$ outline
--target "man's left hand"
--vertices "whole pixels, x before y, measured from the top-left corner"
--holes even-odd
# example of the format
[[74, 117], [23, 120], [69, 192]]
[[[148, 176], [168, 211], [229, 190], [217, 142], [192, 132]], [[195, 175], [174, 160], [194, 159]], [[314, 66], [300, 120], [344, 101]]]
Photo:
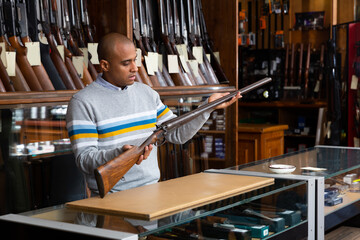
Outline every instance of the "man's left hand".
[[[239, 99], [242, 98], [241, 93], [240, 95], [240, 91], [237, 95], [230, 100], [219, 105], [215, 107], [215, 109], [219, 109], [228, 107], [229, 106], [235, 102]], [[215, 93], [211, 95], [208, 100], [209, 103], [213, 101], [229, 94], [230, 93]]]

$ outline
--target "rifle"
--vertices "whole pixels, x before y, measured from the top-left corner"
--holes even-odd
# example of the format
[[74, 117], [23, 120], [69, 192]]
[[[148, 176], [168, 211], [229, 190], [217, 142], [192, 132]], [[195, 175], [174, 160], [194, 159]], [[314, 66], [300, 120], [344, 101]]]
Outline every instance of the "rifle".
[[[166, 51], [167, 55], [177, 55], [177, 57], [179, 62], [179, 57], [175, 52], [173, 48], [172, 47], [171, 42], [174, 42], [174, 36], [172, 33], [171, 29], [169, 28], [168, 21], [165, 10], [164, 0], [160, 0], [159, 2], [160, 16], [161, 33], [162, 43], [164, 44]], [[176, 85], [179, 86], [189, 86], [193, 85], [191, 81], [188, 76], [184, 73], [184, 70], [180, 64], [179, 65], [179, 72], [177, 73], [170, 73], [171, 77]], [[164, 62], [168, 62], [166, 57]]]
[[194, 110], [169, 120], [158, 126], [156, 130], [139, 146], [135, 146], [119, 155], [113, 159], [95, 169], [94, 172], [100, 196], [103, 198], [112, 188], [126, 173], [138, 160], [139, 158], [144, 152], [145, 147], [151, 144], [163, 143], [165, 140], [165, 135], [169, 132], [189, 122], [201, 114], [212, 109], [221, 104], [228, 101], [234, 97], [239, 93], [244, 94], [257, 88], [258, 87], [271, 81], [271, 78], [265, 78], [258, 81], [239, 90], [233, 92], [212, 102], [205, 104]]
[[35, 74], [27, 58], [27, 48], [22, 45], [19, 41], [16, 35], [15, 21], [16, 17], [15, 6], [15, 0], [4, 0], [3, 3], [4, 19], [5, 27], [8, 38], [10, 45], [16, 49], [16, 61], [29, 86], [32, 91], [42, 91], [43, 89], [40, 84], [38, 79]]
[[[134, 3], [134, 11], [135, 15], [139, 10], [139, 22], [140, 28], [141, 42], [138, 42], [138, 46], [141, 50], [143, 56], [148, 56], [148, 52], [152, 52], [151, 48], [149, 44], [149, 40], [148, 23], [147, 25], [145, 14], [143, 9], [146, 9], [148, 12], [150, 8], [142, 7], [142, 0], [138, 0], [138, 3], [139, 4]], [[154, 71], [154, 75], [150, 75], [149, 77], [152, 82], [153, 86], [157, 87], [160, 86], [167, 86], [166, 82], [162, 75], [160, 71], [160, 69], [156, 70], [158, 71]], [[149, 72], [149, 66], [145, 64], [148, 69]], [[132, 0], [136, 3], [137, 0]]]
[[[284, 73], [284, 87], [287, 87], [288, 83], [288, 73], [289, 57], [289, 44], [286, 44], [285, 58]], [[287, 92], [285, 91], [284, 90], [284, 94], [283, 98], [286, 98], [287, 96]]]
[[77, 89], [67, 68], [56, 46], [56, 42], [50, 30], [49, 12], [48, 1], [46, 0], [39, 0], [40, 6], [39, 4], [40, 14], [40, 21], [42, 28], [42, 30], [46, 37], [48, 43], [50, 47], [50, 56], [54, 65], [56, 68], [63, 82], [67, 89], [71, 90], [75, 90]]
[[[15, 76], [9, 76], [4, 65], [2, 61], [0, 61], [1, 62], [0, 67], [0, 77], [7, 91], [13, 92], [14, 91], [31, 91], [31, 90], [26, 81], [16, 62], [15, 63]], [[11, 50], [14, 51], [14, 50], [10, 45], [7, 40], [6, 34], [4, 30], [4, 28], [0, 26], [0, 42], [4, 42], [5, 44], [5, 48], [7, 49], [3, 49], [3, 51], [7, 51]], [[0, 24], [3, 26], [4, 22], [3, 9], [3, 4], [1, 0], [0, 3], [0, 19], [1, 23]]]
[[[6, 69], [2, 61], [0, 59], [0, 78], [3, 85], [4, 85], [5, 91], [14, 92], [15, 90], [12, 82], [8, 74], [7, 73]], [[0, 48], [0, 55], [3, 50], [1, 46]]]
[[203, 51], [203, 66], [200, 67], [204, 76], [208, 83], [212, 85], [219, 84], [219, 82], [212, 67], [211, 66], [208, 59], [207, 59], [205, 51], [200, 40], [200, 29], [198, 15], [196, 9], [195, 3], [191, 4], [190, 0], [187, 0], [187, 23], [189, 31], [189, 47], [189, 51], [192, 52], [190, 49], [191, 49], [196, 46], [198, 46], [202, 47]]
[[[180, 4], [180, 20], [179, 17], [178, 8], [176, 0], [172, 0], [173, 9], [174, 15], [174, 27], [175, 41], [176, 45], [185, 43], [183, 41], [183, 35], [186, 35], [187, 31], [186, 29], [185, 18], [185, 13], [183, 8], [182, 1], [178, 4]], [[204, 76], [202, 72], [203, 70], [204, 72], [204, 63], [200, 64], [198, 64], [198, 71], [196, 72], [192, 69], [189, 63], [186, 58], [186, 63], [191, 74], [193, 79], [195, 80], [196, 85], [202, 85], [207, 84], [207, 81]], [[194, 60], [196, 60], [192, 53], [189, 49], [188, 44], [186, 48], [187, 50], [187, 54], [189, 59]]]
[[308, 92], [309, 76], [310, 59], [311, 53], [311, 43], [308, 43], [307, 52], [306, 62], [305, 71], [304, 78], [305, 76], [304, 89], [304, 96], [303, 96], [306, 100], [308, 97]]
[[[194, 7], [195, 10], [198, 9], [197, 13], [199, 16], [201, 34], [202, 44], [205, 48], [204, 51], [210, 54], [211, 62], [211, 66], [205, 55], [204, 57], [204, 61], [208, 64], [208, 68], [211, 73], [211, 71], [215, 72], [217, 78], [216, 80], [222, 84], [226, 84], [230, 83], [226, 76], [212, 49], [213, 49], [213, 45], [211, 40], [207, 31], [205, 20], [202, 9], [202, 5], [201, 0], [193, 0], [195, 6]], [[194, 13], [194, 17], [196, 17], [195, 11]]]
[[[49, 9], [50, 25], [54, 36], [57, 43], [64, 46], [65, 64], [70, 74], [76, 88], [81, 90], [86, 85], [91, 83], [92, 81], [91, 77], [87, 71], [83, 62], [83, 78], [81, 79], [73, 64], [72, 59], [73, 55], [68, 48], [68, 43], [71, 41], [67, 41], [68, 37], [67, 31], [68, 27], [66, 19], [68, 19], [68, 14], [64, 11], [63, 11], [65, 7], [61, 9], [62, 11], [62, 15], [65, 21], [59, 21], [57, 4], [56, 0], [49, 0]], [[75, 53], [76, 56], [80, 54]], [[89, 82], [86, 80], [90, 78]]]
[[[69, 36], [68, 35], [68, 39], [71, 47], [74, 51], [74, 52], [79, 53], [76, 55], [82, 56], [84, 55], [80, 49], [79, 48], [79, 47], [84, 49], [87, 48], [87, 47], [84, 40], [84, 35], [83, 30], [81, 26], [81, 22], [80, 18], [78, 1], [76, 0], [69, 0], [67, 6], [63, 3], [65, 14], [69, 13], [70, 19], [71, 36], [75, 37], [73, 38]], [[88, 64], [87, 65], [87, 69], [84, 64], [84, 75], [83, 80], [86, 84], [90, 83], [97, 78], [97, 72], [90, 60], [90, 56], [88, 55], [86, 60]], [[70, 6], [70, 12], [68, 7], [68, 6]], [[65, 23], [67, 23], [66, 19], [65, 18]], [[74, 38], [75, 42], [73, 40]]]
[[314, 91], [315, 93], [317, 90], [317, 98], [320, 99], [321, 97], [321, 83], [323, 79], [324, 64], [324, 60], [325, 46], [324, 44], [321, 45], [320, 58], [320, 67], [319, 71], [318, 78]]
[[[23, 0], [16, 0], [17, 16], [17, 22], [19, 27], [20, 33], [20, 37], [22, 41], [23, 45], [24, 44], [28, 42], [32, 42], [29, 36], [28, 31], [28, 24], [26, 6], [26, 2]], [[38, 79], [40, 84], [44, 91], [45, 90], [55, 90], [55, 89], [47, 73], [44, 68], [44, 67], [41, 62], [40, 65], [35, 66], [31, 66], [35, 74]]]
[[[177, 56], [181, 73], [182, 73], [189, 84], [190, 85], [196, 85], [196, 83], [193, 77], [193, 74], [190, 67], [186, 72], [185, 67], [181, 62], [180, 55], [177, 48], [176, 49], [175, 34], [175, 29], [176, 29], [174, 20], [172, 7], [170, 3], [170, 0], [165, 0], [166, 2], [166, 13], [168, 29], [169, 39], [169, 44], [174, 54]], [[188, 65], [187, 62], [186, 65]]]
[[41, 60], [42, 64], [50, 79], [53, 85], [56, 90], [66, 90], [66, 87], [63, 82], [60, 76], [51, 59], [50, 54], [50, 49], [48, 45], [43, 43], [39, 41], [38, 20], [37, 16], [38, 10], [38, 1], [28, 1], [30, 2], [26, 5], [28, 25], [28, 30], [29, 36], [31, 40], [40, 43], [40, 50]]
[[[152, 50], [154, 52], [158, 52], [159, 50], [157, 45], [154, 40], [154, 31], [152, 22], [153, 16], [153, 10], [151, 6], [150, 5], [150, 0], [145, 0], [145, 9], [147, 9], [146, 14], [146, 22], [148, 26], [148, 36], [149, 34], [148, 43], [151, 51]], [[163, 77], [165, 80], [167, 85], [170, 86], [175, 86], [175, 85], [169, 73], [168, 72], [167, 68], [163, 63], [162, 65], [162, 73]]]
[[[144, 48], [142, 42], [140, 34], [140, 30], [138, 13], [139, 12], [134, 9], [138, 9], [137, 6], [137, 2], [138, 1], [134, 0], [132, 2], [132, 19], [133, 29], [133, 33], [135, 44], [138, 47], [140, 47], [141, 51], [143, 51], [141, 48]], [[144, 60], [142, 56], [141, 62], [141, 66], [139, 67], [138, 68], [138, 72], [141, 79], [143, 83], [148, 85], [151, 87], [153, 86], [152, 82], [149, 77], [147, 73], [143, 64]], [[141, 57], [139, 56], [138, 56], [136, 57]]]

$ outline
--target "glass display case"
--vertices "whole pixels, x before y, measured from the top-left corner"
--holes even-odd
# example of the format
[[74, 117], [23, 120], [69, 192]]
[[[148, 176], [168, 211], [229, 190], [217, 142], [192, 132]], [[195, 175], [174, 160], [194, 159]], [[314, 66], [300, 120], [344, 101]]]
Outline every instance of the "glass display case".
[[[316, 205], [315, 210], [316, 220], [315, 224], [317, 237], [319, 239], [324, 239], [324, 232], [344, 221], [359, 214], [360, 210], [359, 206], [360, 200], [359, 180], [360, 168], [360, 148], [324, 146], [315, 146], [315, 147], [281, 156], [258, 161], [221, 170], [208, 170], [208, 172], [213, 172], [254, 176], [262, 176], [275, 177], [285, 179], [315, 179], [316, 191], [314, 194], [316, 198]], [[292, 167], [293, 172], [290, 174], [278, 174], [274, 172], [273, 167], [287, 168]]]
[[[163, 217], [145, 220], [119, 215], [73, 209], [63, 205], [17, 214], [11, 214], [0, 216], [0, 228], [3, 233], [10, 231], [9, 229], [17, 229], [15, 233], [11, 230], [14, 237], [32, 237], [34, 232], [38, 236], [58, 237], [59, 238], [88, 237], [92, 239], [103, 238], [130, 239], [247, 239], [257, 238], [266, 239], [284, 234], [288, 236], [299, 236], [306, 237], [307, 233], [309, 216], [308, 217], [309, 186], [306, 181], [281, 179], [275, 179], [272, 184], [247, 192], [208, 203], [204, 203], [199, 206], [182, 210]], [[289, 200], [290, 196], [292, 200], [290, 204]]]

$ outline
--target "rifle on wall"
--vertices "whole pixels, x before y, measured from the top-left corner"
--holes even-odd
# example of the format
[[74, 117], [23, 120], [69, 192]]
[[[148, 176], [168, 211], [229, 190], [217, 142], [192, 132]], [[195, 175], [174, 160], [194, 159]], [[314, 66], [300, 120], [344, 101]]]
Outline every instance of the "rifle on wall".
[[[201, 33], [202, 44], [204, 48], [206, 53], [210, 54], [211, 62], [211, 67], [212, 68], [208, 67], [209, 71], [213, 70], [215, 72], [217, 79], [217, 81], [223, 84], [228, 84], [229, 82], [222, 68], [213, 51], [213, 44], [211, 40], [207, 31], [205, 20], [202, 9], [202, 5], [201, 0], [193, 0], [194, 4], [194, 8], [197, 9], [197, 12], [199, 16], [200, 27]], [[204, 61], [208, 62], [208, 61], [205, 55], [204, 57]]]
[[306, 99], [308, 98], [308, 93], [309, 77], [309, 69], [310, 65], [311, 49], [311, 43], [308, 43], [307, 50], [306, 63], [304, 77], [305, 81], [304, 82], [304, 94], [303, 98]]
[[[150, 46], [149, 39], [150, 38], [149, 33], [149, 28], [148, 19], [145, 15], [145, 8], [147, 13], [149, 10], [148, 6], [143, 7], [143, 2], [142, 0], [138, 0], [138, 3], [133, 6], [135, 7], [134, 12], [139, 11], [139, 21], [141, 40], [141, 44], [139, 41], [138, 46], [142, 51], [142, 55], [147, 57], [149, 56], [149, 52], [153, 52]], [[154, 70], [154, 75], [149, 76], [152, 82], [153, 86], [157, 87], [158, 86], [167, 86], [167, 84], [159, 68], [155, 71]], [[149, 65], [145, 64], [149, 73]]]
[[[64, 21], [59, 21], [57, 2], [56, 0], [49, 0], [49, 10], [50, 24], [51, 30], [57, 44], [64, 46], [64, 56], [65, 64], [70, 74], [74, 84], [77, 89], [82, 89], [87, 84], [89, 84], [86, 80], [90, 78], [91, 79], [91, 77], [85, 68], [83, 63], [83, 73], [86, 72], [88, 76], [84, 75], [82, 79], [80, 77], [72, 61], [73, 54], [69, 51], [68, 45], [71, 45], [68, 36], [69, 27], [67, 19], [69, 19], [69, 16], [65, 9], [65, 5], [62, 9], [62, 14]], [[90, 84], [93, 81], [90, 79]]]
[[53, 85], [56, 90], [66, 90], [66, 87], [63, 82], [55, 66], [51, 59], [50, 54], [50, 49], [49, 45], [39, 41], [39, 33], [38, 24], [39, 22], [37, 17], [38, 11], [38, 0], [34, 1], [29, 1], [26, 6], [27, 10], [28, 26], [28, 32], [31, 40], [35, 42], [39, 42], [40, 46], [40, 52], [41, 62], [49, 77]]
[[[150, 0], [145, 0], [145, 7], [146, 11], [145, 12], [146, 16], [145, 21], [147, 26], [148, 34], [149, 38], [143, 38], [143, 41], [145, 41], [144, 45], [147, 46], [148, 44], [149, 49], [153, 52], [158, 52], [159, 50], [157, 44], [155, 43], [154, 36], [153, 17], [153, 10], [151, 5]], [[159, 69], [168, 87], [169, 86], [175, 86], [175, 85], [169, 73], [168, 74], [167, 66], [161, 63], [162, 65], [162, 70]]]
[[14, 0], [4, 0], [3, 3], [4, 19], [5, 27], [8, 39], [10, 45], [16, 49], [16, 61], [22, 73], [23, 74], [28, 85], [32, 91], [41, 91], [43, 90], [37, 77], [34, 72], [27, 58], [27, 48], [22, 45], [18, 39], [16, 33], [15, 21], [16, 21], [15, 3]]
[[207, 104], [205, 104], [194, 110], [169, 120], [159, 125], [155, 131], [139, 146], [135, 146], [119, 155], [113, 159], [95, 169], [94, 172], [100, 196], [103, 198], [112, 188], [126, 173], [138, 160], [139, 158], [144, 152], [145, 147], [151, 144], [162, 143], [166, 134], [184, 124], [189, 122], [203, 113], [212, 109], [221, 104], [230, 100], [239, 93], [244, 94], [257, 88], [271, 81], [271, 78], [265, 78], [258, 81], [239, 90], [233, 92], [225, 96]]
[[[133, 33], [135, 44], [138, 48], [139, 46], [142, 52], [143, 51], [140, 47], [144, 48], [142, 42], [140, 34], [140, 29], [139, 22], [138, 11], [136, 11], [137, 7], [137, 0], [133, 0], [132, 3], [132, 19], [133, 29]], [[153, 86], [152, 82], [149, 77], [149, 76], [146, 71], [143, 63], [145, 59], [141, 56], [137, 56], [137, 58], [141, 57], [141, 65], [138, 69], [139, 76], [136, 76], [136, 77], [138, 81], [148, 85], [151, 87]]]
[[192, 81], [188, 78], [190, 77], [184, 73], [184, 69], [183, 68], [179, 62], [179, 56], [174, 50], [170, 42], [174, 42], [174, 37], [172, 29], [170, 29], [169, 25], [167, 12], [165, 7], [164, 0], [160, 0], [159, 3], [159, 14], [161, 30], [161, 36], [162, 42], [166, 50], [166, 54], [164, 59], [166, 63], [169, 63], [168, 59], [168, 55], [176, 55], [178, 60], [178, 64], [179, 72], [177, 73], [170, 73], [172, 79], [176, 86], [189, 86], [193, 85]]
[[[31, 91], [31, 90], [24, 77], [17, 63], [15, 61], [15, 76], [9, 76], [3, 63], [1, 61], [0, 68], [0, 76], [2, 80], [7, 91]], [[0, 29], [0, 42], [1, 42], [5, 43], [5, 47], [6, 48], [1, 51], [14, 51], [16, 50], [12, 47], [11, 47], [7, 39], [6, 33], [2, 27]], [[4, 19], [3, 4], [1, 0], [0, 3], [0, 16], [1, 24], [4, 25]], [[13, 63], [9, 63], [7, 64], [11, 64]]]
[[[172, 0], [173, 11], [174, 21], [173, 26], [174, 24], [175, 43], [177, 47], [180, 44], [185, 44], [183, 40], [187, 38], [187, 36], [183, 36], [187, 34], [187, 30], [185, 22], [185, 14], [184, 7], [182, 3], [182, 1], [180, 1], [180, 13], [179, 15], [178, 6], [176, 0]], [[192, 76], [197, 86], [198, 85], [202, 85], [207, 84], [207, 81], [204, 76], [203, 72], [205, 68], [204, 63], [201, 64], [197, 63], [198, 68], [192, 69], [191, 65], [189, 63], [186, 58], [187, 69], [188, 68], [189, 69]], [[190, 49], [187, 44], [186, 45], [187, 55], [190, 60], [196, 60], [192, 53], [192, 52], [188, 50]]]
[[[32, 42], [32, 41], [29, 36], [28, 27], [27, 10], [26, 3], [24, 0], [16, 0], [17, 16], [17, 22], [19, 27], [20, 33], [20, 37], [22, 41], [23, 44], [27, 43]], [[44, 91], [45, 90], [55, 90], [55, 89], [44, 67], [40, 61], [40, 65], [32, 66], [32, 68], [35, 74], [38, 79], [40, 84]]]
[[317, 93], [317, 99], [320, 99], [321, 97], [321, 92], [322, 94], [321, 87], [324, 75], [324, 63], [325, 45], [323, 44], [321, 45], [320, 56], [320, 66], [318, 76], [318, 78], [315, 85], [314, 92], [315, 93]]
[[[84, 56], [83, 52], [78, 48], [85, 49], [83, 50], [87, 51], [87, 47], [85, 43], [84, 36], [83, 27], [82, 29], [80, 17], [81, 18], [79, 11], [80, 11], [80, 9], [77, 0], [75, 1], [69, 0], [67, 5], [71, 7], [67, 9], [64, 5], [64, 10], [69, 12], [70, 18], [70, 23], [71, 35], [75, 41], [75, 42], [70, 39], [69, 38], [69, 42], [72, 48], [76, 48], [73, 50], [79, 53], [75, 55]], [[83, 60], [87, 62], [87, 67], [84, 68], [84, 74], [83, 81], [86, 83], [91, 83], [93, 79], [94, 80], [95, 80], [97, 76], [97, 72], [95, 68], [91, 62], [88, 53], [87, 55], [87, 59]]]
[[39, 0], [40, 6], [39, 4], [40, 14], [40, 20], [42, 28], [43, 34], [45, 35], [47, 42], [49, 45], [51, 50], [50, 52], [50, 56], [63, 82], [67, 89], [72, 90], [76, 90], [76, 87], [73, 81], [68, 69], [63, 60], [59, 51], [56, 46], [56, 42], [54, 37], [50, 30], [49, 11], [48, 1], [46, 0]]

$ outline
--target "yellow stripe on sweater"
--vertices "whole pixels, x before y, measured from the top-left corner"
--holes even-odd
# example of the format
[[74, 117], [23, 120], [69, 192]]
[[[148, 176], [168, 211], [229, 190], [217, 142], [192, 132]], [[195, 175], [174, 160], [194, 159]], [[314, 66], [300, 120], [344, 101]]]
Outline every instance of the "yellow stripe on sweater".
[[154, 123], [149, 123], [151, 124], [147, 124], [138, 126], [131, 127], [124, 129], [119, 130], [107, 133], [101, 134], [99, 134], [99, 138], [105, 138], [114, 136], [119, 135], [125, 133], [131, 132], [133, 131], [146, 129], [155, 127], [157, 125]]

